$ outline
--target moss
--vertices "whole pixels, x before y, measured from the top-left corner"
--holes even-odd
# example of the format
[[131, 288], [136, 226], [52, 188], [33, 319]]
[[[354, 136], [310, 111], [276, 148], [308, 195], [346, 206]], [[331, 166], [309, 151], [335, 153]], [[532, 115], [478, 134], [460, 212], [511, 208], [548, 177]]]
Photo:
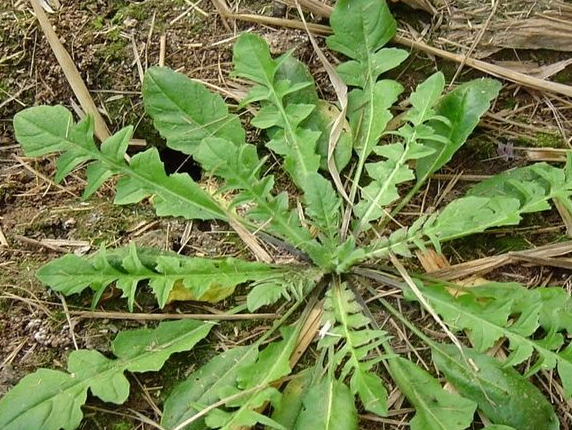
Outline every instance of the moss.
[[105, 23], [104, 22], [104, 18], [101, 16], [96, 16], [92, 23], [92, 28], [96, 31], [103, 29]]
[[538, 147], [545, 147], [564, 148], [566, 147], [561, 136], [559, 134], [545, 133], [539, 132], [535, 134], [535, 137], [531, 145]]
[[471, 153], [476, 155], [474, 158], [471, 154], [471, 158], [480, 160], [492, 158], [498, 156], [496, 149], [497, 148], [496, 144], [492, 141], [484, 134], [474, 134], [465, 144], [463, 150]]
[[108, 36], [108, 40], [111, 43], [107, 43], [96, 53], [100, 58], [107, 59], [119, 59], [123, 57], [124, 51], [128, 44], [128, 40], [120, 36], [118, 31], [116, 36], [110, 33]]
[[114, 423], [113, 422], [111, 429], [114, 430], [133, 430], [133, 428], [134, 428], [132, 423], [127, 421], [119, 421]]

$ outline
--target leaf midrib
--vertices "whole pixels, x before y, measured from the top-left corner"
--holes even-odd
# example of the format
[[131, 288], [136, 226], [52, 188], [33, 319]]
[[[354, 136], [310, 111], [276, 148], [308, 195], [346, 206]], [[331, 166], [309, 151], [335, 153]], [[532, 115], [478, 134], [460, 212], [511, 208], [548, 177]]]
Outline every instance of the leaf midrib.
[[[241, 173], [234, 170], [227, 166], [228, 171], [232, 173], [232, 175], [242, 189], [257, 203], [258, 207], [265, 210], [268, 215], [270, 215], [270, 222], [279, 224], [281, 228], [288, 232], [288, 239], [296, 241], [292, 244], [296, 247], [306, 244], [312, 244], [312, 241], [308, 241], [308, 239], [302, 237], [299, 231], [295, 229], [282, 217], [280, 213], [276, 212], [266, 199], [257, 193], [254, 189], [253, 182], [250, 177], [244, 178]], [[302, 247], [305, 251], [310, 253], [306, 246]], [[226, 160], [222, 159], [220, 160], [224, 162]]]
[[[24, 118], [28, 123], [43, 130], [43, 132], [49, 135], [60, 139], [63, 145], [70, 146], [78, 148], [80, 153], [87, 154], [90, 159], [99, 161], [115, 174], [119, 173], [124, 175], [133, 177], [149, 186], [149, 188], [157, 190], [177, 198], [210, 214], [216, 219], [220, 219], [226, 221], [228, 218], [223, 209], [219, 208], [221, 212], [216, 212], [209, 208], [204, 207], [189, 199], [177, 193], [166, 187], [157, 184], [140, 175], [137, 171], [122, 163], [121, 164], [106, 156], [98, 150], [92, 151], [78, 143], [67, 138], [40, 127], [36, 124]], [[201, 197], [203, 197], [210, 201], [213, 205], [218, 207], [218, 204], [194, 182], [193, 182], [203, 194]], [[62, 152], [61, 150], [56, 152]]]

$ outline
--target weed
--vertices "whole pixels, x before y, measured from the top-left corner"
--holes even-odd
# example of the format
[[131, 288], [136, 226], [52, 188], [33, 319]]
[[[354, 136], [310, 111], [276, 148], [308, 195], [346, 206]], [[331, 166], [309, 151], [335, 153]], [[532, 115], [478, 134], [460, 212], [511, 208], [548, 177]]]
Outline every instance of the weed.
[[[217, 192], [208, 192], [185, 173], [166, 174], [156, 149], [148, 149], [126, 161], [124, 156], [133, 130], [127, 126], [97, 147], [93, 139], [93, 122], [89, 117], [75, 124], [69, 111], [62, 107], [33, 107], [18, 114], [14, 121], [17, 138], [30, 158], [60, 151], [56, 180], [60, 180], [82, 163], [88, 163], [86, 199], [111, 177], [118, 176], [115, 204], [132, 204], [150, 198], [158, 216], [226, 221], [262, 261], [188, 257], [132, 246], [113, 250], [103, 248], [91, 257], [68, 255], [46, 264], [38, 273], [39, 280], [68, 296], [92, 288], [94, 306], [108, 286], [115, 283], [132, 310], [138, 286], [147, 282], [161, 307], [172, 300], [188, 299], [216, 302], [232, 295], [237, 284], [248, 284], [247, 307], [252, 312], [278, 302], [290, 302], [283, 317], [252, 345], [235, 347], [212, 358], [173, 390], [165, 402], [161, 426], [172, 430], [213, 428], [229, 430], [261, 424], [275, 429], [358, 429], [358, 401], [366, 412], [387, 416], [387, 390], [380, 364], [415, 409], [410, 428], [459, 430], [470, 427], [477, 409], [493, 423], [488, 429], [545, 430], [560, 427], [551, 404], [527, 378], [542, 370], [556, 370], [568, 399], [572, 396], [572, 349], [566, 336], [572, 333], [572, 302], [564, 290], [557, 288], [528, 289], [516, 283], [489, 283], [468, 289], [420, 275], [409, 276], [397, 257], [409, 258], [413, 249], [440, 248], [442, 243], [497, 227], [517, 225], [524, 214], [548, 210], [553, 200], [572, 211], [572, 160], [562, 169], [541, 163], [502, 173], [477, 185], [433, 214], [421, 216], [410, 225], [391, 230], [396, 215], [461, 147], [500, 90], [500, 83], [486, 78], [466, 83], [443, 96], [445, 81], [441, 72], [428, 77], [409, 97], [410, 109], [394, 119], [391, 108], [404, 90], [396, 81], [379, 77], [408, 58], [404, 50], [383, 47], [395, 34], [396, 25], [384, 2], [371, 0], [339, 0], [330, 20], [334, 34], [326, 40], [330, 49], [349, 57], [336, 70], [350, 90], [337, 107], [318, 98], [312, 77], [289, 53], [273, 59], [264, 40], [253, 34], [243, 34], [234, 45], [234, 74], [255, 84], [242, 104], [258, 104], [258, 111], [250, 123], [271, 137], [265, 147], [277, 156], [300, 196], [299, 210], [285, 192], [275, 192], [275, 182], [260, 148], [247, 142], [240, 122], [220, 98], [196, 82], [163, 67], [148, 70], [143, 89], [145, 107], [169, 147], [193, 156], [206, 172], [221, 181]], [[128, 397], [129, 385], [123, 373], [159, 370], [171, 353], [188, 350], [208, 334], [211, 324], [183, 321], [160, 324], [157, 328], [122, 332], [113, 343], [114, 360], [88, 349], [71, 352], [67, 372], [42, 369], [26, 377], [0, 401], [0, 424], [4, 430], [77, 428], [88, 391], [105, 401], [121, 403]], [[431, 349], [434, 363], [456, 391], [446, 391], [435, 377], [393, 349], [389, 335], [374, 320], [362, 295], [367, 288], [362, 277], [400, 289], [407, 300], [418, 302], [440, 325], [452, 343], [434, 341], [382, 298], [377, 301]], [[285, 326], [303, 302], [320, 299], [323, 314], [315, 362], [293, 376], [291, 362], [304, 320]], [[275, 264], [259, 244], [259, 238], [291, 252], [302, 262], [287, 265]], [[502, 362], [484, 353], [504, 341], [509, 354]], [[463, 345], [453, 334], [465, 331], [472, 346]], [[528, 364], [524, 377], [513, 368], [527, 360]], [[380, 262], [393, 265], [395, 270], [371, 269]], [[352, 175], [346, 190], [340, 177]], [[277, 387], [290, 378], [283, 393]], [[271, 405], [271, 413], [264, 414], [265, 405]]]

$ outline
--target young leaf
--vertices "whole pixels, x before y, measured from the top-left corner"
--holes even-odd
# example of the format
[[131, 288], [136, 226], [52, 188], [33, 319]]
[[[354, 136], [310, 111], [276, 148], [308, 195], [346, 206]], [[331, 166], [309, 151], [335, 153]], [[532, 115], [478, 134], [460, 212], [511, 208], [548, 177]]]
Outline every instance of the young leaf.
[[288, 300], [294, 299], [300, 303], [323, 276], [323, 272], [315, 267], [308, 266], [303, 270], [297, 270], [293, 268], [287, 273], [276, 273], [277, 276], [269, 277], [260, 281], [256, 281], [252, 284], [252, 288], [247, 295], [247, 306], [249, 311], [253, 312], [262, 306], [274, 304], [281, 298]]
[[[237, 347], [216, 356], [192, 374], [183, 382], [176, 386], [165, 402], [161, 423], [166, 428], [174, 428], [196, 415], [202, 408], [217, 402], [219, 398], [217, 393], [224, 388], [234, 386], [240, 369], [253, 363], [256, 359], [258, 352], [256, 348], [250, 347]], [[203, 417], [184, 427], [184, 430], [202, 430], [205, 426]]]
[[330, 48], [347, 56], [351, 59], [338, 67], [338, 72], [347, 85], [356, 87], [348, 95], [348, 118], [354, 141], [353, 145], [359, 157], [353, 178], [349, 198], [353, 202], [356, 194], [366, 160], [374, 148], [392, 116], [389, 110], [403, 90], [401, 85], [391, 80], [377, 81], [380, 75], [386, 71], [398, 66], [409, 54], [404, 50], [389, 48], [380, 49], [395, 35], [396, 25], [385, 1], [353, 0], [338, 0], [332, 12], [330, 22], [334, 35], [327, 38], [327, 43]]
[[424, 144], [434, 149], [433, 153], [418, 160], [416, 165], [417, 189], [426, 181], [429, 176], [438, 170], [450, 160], [457, 150], [461, 147], [477, 125], [481, 117], [490, 107], [491, 101], [496, 98], [502, 85], [497, 81], [489, 79], [481, 79], [472, 81], [461, 85], [443, 97], [435, 109], [436, 116], [447, 118], [448, 124], [438, 119], [431, 121], [429, 125], [434, 129], [436, 134], [444, 137], [447, 141], [429, 140]]
[[25, 377], [0, 400], [0, 428], [7, 430], [37, 429], [46, 430], [72, 430], [79, 426], [83, 415], [81, 407], [85, 402], [88, 390], [103, 401], [120, 404], [126, 400], [129, 394], [129, 382], [124, 375], [124, 371], [139, 372], [156, 371], [160, 369], [171, 354], [189, 350], [209, 333], [213, 324], [189, 320], [162, 323], [155, 329], [140, 329], [121, 332], [112, 343], [112, 350], [117, 359], [110, 359], [96, 351], [84, 350], [73, 351], [68, 358], [68, 372], [45, 369], [41, 369]]
[[328, 47], [343, 54], [352, 59], [339, 67], [338, 71], [347, 84], [363, 88], [376, 81], [379, 76], [386, 71], [398, 66], [408, 54], [404, 51], [393, 49], [379, 50], [394, 37], [396, 30], [396, 23], [389, 10], [385, 1], [355, 0], [338, 0], [331, 14], [330, 21], [334, 34], [327, 39]]
[[291, 270], [284, 266], [272, 266], [256, 262], [251, 262], [230, 258], [218, 260], [194, 257], [184, 257], [172, 254], [168, 255], [159, 255], [153, 260], [148, 258], [144, 265], [139, 257], [137, 249], [133, 246], [128, 250], [115, 252], [111, 259], [104, 248], [91, 257], [87, 258], [70, 254], [50, 262], [41, 268], [37, 274], [40, 281], [67, 296], [78, 293], [89, 287], [96, 293], [95, 297], [99, 298], [107, 286], [115, 282], [118, 288], [123, 292], [123, 296], [128, 298], [130, 311], [132, 311], [136, 290], [141, 281], [148, 281], [161, 307], [173, 300], [188, 300], [207, 301], [213, 303], [222, 300], [232, 294], [236, 285], [250, 281], [258, 281], [289, 277], [288, 271], [300, 277], [301, 271]]
[[222, 98], [217, 94], [211, 92], [203, 85], [182, 74], [165, 67], [151, 67], [146, 71], [142, 91], [145, 110], [153, 119], [155, 127], [167, 141], [167, 145], [171, 148], [192, 155], [202, 140], [206, 137], [218, 137], [226, 139], [238, 146], [245, 141], [245, 134], [238, 117], [228, 113], [228, 109]]
[[558, 168], [545, 163], [536, 163], [532, 165], [504, 172], [480, 183], [470, 189], [468, 195], [472, 196], [485, 197], [501, 196], [509, 198], [518, 198], [522, 208], [521, 213], [542, 211], [550, 209], [548, 199], [558, 199], [569, 202], [572, 194], [572, 175], [568, 172], [572, 164], [572, 159], [568, 159], [565, 168]]
[[343, 380], [351, 372], [350, 386], [352, 394], [358, 395], [362, 403], [367, 410], [382, 416], [387, 415], [387, 392], [381, 379], [370, 371], [376, 361], [368, 359], [369, 353], [388, 337], [385, 332], [369, 329], [367, 326], [371, 320], [362, 314], [362, 308], [356, 300], [354, 295], [343, 283], [326, 292], [323, 320], [325, 325], [331, 327], [324, 338], [320, 340], [319, 347], [324, 348], [337, 345], [337, 349], [331, 364], [335, 366], [341, 365], [347, 357], [347, 362], [343, 365], [340, 380]]
[[428, 121], [435, 120], [436, 114], [433, 108], [444, 88], [444, 76], [440, 73], [436, 73], [419, 85], [410, 97], [412, 107], [403, 118], [408, 122], [394, 133], [401, 141], [396, 143], [378, 146], [373, 149], [377, 155], [383, 156], [385, 160], [367, 164], [366, 169], [372, 181], [361, 192], [362, 200], [355, 206], [354, 211], [359, 221], [353, 233], [357, 234], [370, 222], [383, 217], [386, 212], [385, 207], [400, 198], [397, 187], [401, 183], [415, 179], [415, 175], [408, 165], [409, 162], [425, 157], [433, 153], [434, 149], [421, 143], [424, 140], [435, 139], [436, 135], [432, 127], [426, 124]]
[[332, 184], [321, 175], [317, 173], [309, 174], [306, 187], [304, 191], [304, 199], [306, 206], [306, 212], [310, 219], [310, 221], [317, 230], [322, 243], [333, 248], [337, 245], [337, 237], [341, 215], [341, 199], [334, 190]]
[[428, 218], [419, 218], [411, 227], [397, 230], [388, 238], [384, 236], [366, 248], [364, 259], [386, 257], [389, 252], [407, 256], [411, 247], [422, 248], [429, 242], [439, 250], [441, 243], [473, 234], [480, 233], [490, 228], [509, 225], [517, 225], [521, 220], [522, 214], [550, 209], [550, 200], [570, 201], [572, 193], [572, 176], [567, 173], [568, 169], [557, 168], [543, 163], [513, 170], [489, 179], [471, 189], [467, 196], [452, 201], [439, 212], [435, 213]]
[[258, 157], [257, 151], [254, 145], [244, 143], [237, 146], [227, 140], [215, 138], [205, 138], [195, 154], [195, 158], [205, 170], [209, 171], [225, 180], [226, 185], [222, 187], [221, 191], [231, 190], [238, 193], [233, 200], [232, 207], [240, 204], [251, 206], [245, 216], [256, 222], [260, 223], [261, 228], [287, 241], [295, 247], [305, 252], [319, 265], [326, 260], [320, 245], [313, 239], [307, 229], [302, 228], [297, 213], [289, 208], [287, 194], [284, 192], [276, 196], [272, 195], [271, 191], [274, 185], [274, 177], [270, 175], [261, 177], [260, 171], [264, 163]]
[[285, 105], [284, 100], [285, 96], [312, 84], [312, 82], [301, 82], [293, 85], [287, 80], [274, 82], [280, 63], [271, 57], [267, 44], [261, 37], [251, 33], [245, 33], [237, 41], [234, 47], [233, 63], [235, 67], [234, 73], [238, 76], [251, 80], [260, 85], [253, 87], [245, 102], [264, 101], [270, 103], [263, 106], [252, 122], [253, 126], [263, 129], [274, 127], [278, 128], [267, 145], [271, 150], [284, 157], [284, 168], [300, 188], [304, 189], [307, 174], [318, 172], [320, 158], [316, 151], [316, 144], [320, 133], [301, 127], [301, 123], [315, 110], [315, 104], [296, 104], [292, 103]]
[[501, 86], [499, 82], [489, 79], [482, 79], [468, 82], [461, 85], [443, 97], [435, 107], [435, 118], [427, 124], [434, 131], [423, 143], [425, 147], [432, 148], [433, 152], [417, 161], [415, 170], [416, 182], [414, 186], [391, 213], [395, 216], [417, 193], [430, 176], [446, 164], [465, 142], [479, 122], [480, 118], [490, 107], [490, 103], [499, 93]]
[[470, 426], [477, 406], [475, 402], [462, 397], [457, 394], [444, 390], [436, 379], [427, 372], [410, 361], [400, 357], [393, 357], [388, 360], [391, 373], [400, 390], [415, 407], [415, 415], [410, 423], [411, 430], [463, 430]]
[[353, 132], [354, 142], [354, 148], [358, 155], [359, 159], [365, 161], [373, 151], [386, 127], [393, 116], [389, 109], [397, 100], [399, 96], [403, 91], [403, 87], [397, 82], [390, 80], [382, 80], [374, 83], [371, 88], [355, 89], [350, 92], [348, 98], [348, 115], [349, 123]]
[[340, 381], [327, 376], [324, 380], [312, 386], [302, 400], [303, 404], [303, 408], [293, 430], [304, 430], [308, 429], [317, 430], [357, 430], [358, 426], [358, 422], [357, 411], [354, 404], [353, 396], [349, 388]]
[[[284, 100], [285, 107], [291, 104], [308, 104], [317, 106], [302, 124], [303, 128], [320, 133], [315, 149], [320, 156], [320, 169], [328, 171], [327, 163], [329, 140], [333, 123], [340, 113], [338, 108], [332, 103], [319, 99], [313, 78], [308, 69], [304, 64], [289, 54], [286, 54], [279, 59], [279, 67], [275, 76], [275, 84], [284, 80], [290, 81], [291, 85], [302, 84], [312, 84], [295, 92], [285, 95]], [[338, 171], [343, 170], [349, 162], [352, 154], [352, 139], [349, 125], [346, 121], [333, 154]], [[268, 130], [271, 136], [272, 130]]]
[[186, 174], [167, 175], [156, 149], [151, 149], [135, 155], [128, 164], [122, 157], [132, 136], [133, 127], [126, 127], [102, 143], [99, 151], [93, 141], [91, 120], [86, 120], [74, 125], [71, 113], [61, 106], [48, 107], [42, 106], [29, 108], [18, 113], [14, 119], [15, 136], [28, 156], [39, 156], [55, 152], [62, 152], [62, 158], [66, 161], [58, 163], [59, 170], [58, 177], [62, 176], [82, 161], [91, 161], [88, 172], [88, 184], [86, 197], [93, 192], [107, 179], [115, 175], [123, 176], [117, 184], [116, 204], [135, 203], [154, 194], [154, 205], [159, 216], [182, 216], [189, 219], [227, 219], [226, 214], [219, 204]]
[[556, 430], [560, 428], [559, 423], [553, 408], [536, 386], [535, 386], [513, 369], [505, 367], [499, 362], [493, 358], [475, 351], [469, 348], [463, 348], [462, 352], [454, 345], [439, 345], [433, 349], [433, 359], [438, 368], [463, 396], [477, 402], [479, 408], [493, 423], [513, 427], [519, 430]]

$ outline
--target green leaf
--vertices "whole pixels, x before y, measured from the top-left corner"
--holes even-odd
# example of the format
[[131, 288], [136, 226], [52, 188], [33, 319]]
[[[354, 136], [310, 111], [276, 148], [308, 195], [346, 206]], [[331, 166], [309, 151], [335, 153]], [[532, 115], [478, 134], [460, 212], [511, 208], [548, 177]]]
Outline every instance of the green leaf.
[[433, 360], [439, 369], [450, 383], [465, 397], [477, 402], [479, 408], [493, 423], [513, 427], [520, 430], [556, 430], [560, 428], [558, 420], [552, 407], [537, 387], [519, 374], [514, 369], [505, 367], [499, 362], [493, 358], [464, 347], [462, 353], [456, 346], [448, 345], [440, 345], [433, 349]]
[[482, 232], [489, 228], [508, 225], [517, 225], [521, 220], [520, 213], [521, 213], [519, 201], [514, 198], [498, 197], [488, 198], [468, 196], [453, 201], [446, 206], [437, 214], [436, 221], [431, 225], [426, 227], [422, 230], [423, 234], [430, 235], [437, 238], [442, 242], [469, 235]]
[[319, 245], [311, 236], [308, 230], [301, 227], [297, 213], [289, 208], [288, 197], [285, 192], [275, 196], [270, 193], [275, 183], [272, 175], [262, 176], [260, 172], [264, 163], [259, 159], [255, 145], [245, 143], [237, 146], [224, 139], [206, 138], [202, 143], [195, 154], [195, 158], [205, 169], [224, 179], [226, 184], [220, 190], [224, 192], [232, 189], [236, 194], [231, 206], [244, 205], [250, 206], [245, 216], [259, 223], [261, 228], [287, 241], [294, 246], [305, 252], [319, 265], [324, 253]]
[[182, 74], [165, 67], [152, 67], [147, 70], [143, 84], [143, 98], [146, 112], [153, 118], [155, 127], [167, 141], [167, 145], [171, 148], [192, 155], [202, 140], [206, 137], [218, 137], [226, 139], [238, 145], [244, 142], [245, 134], [240, 123], [238, 116], [229, 114], [227, 106], [219, 95], [209, 91], [206, 87]]
[[380, 416], [387, 416], [387, 392], [383, 380], [375, 374], [364, 370], [363, 366], [361, 366], [355, 370], [355, 372], [350, 381], [351, 387], [351, 391], [357, 394], [363, 406], [366, 410], [374, 413]]
[[349, 85], [354, 85], [362, 88], [375, 81], [380, 74], [400, 64], [406, 58], [407, 52], [400, 50], [379, 50], [392, 39], [396, 31], [396, 23], [389, 10], [385, 1], [355, 0], [338, 0], [331, 14], [330, 21], [334, 34], [326, 39], [328, 47], [345, 55], [353, 60], [341, 67], [340, 74]]
[[[319, 100], [314, 110], [302, 125], [305, 128], [320, 133], [316, 145], [316, 151], [321, 157], [320, 164], [320, 168], [326, 172], [328, 169], [327, 161], [328, 157], [329, 140], [334, 122], [341, 112], [336, 105], [323, 100]], [[339, 138], [335, 147], [333, 157], [338, 171], [342, 171], [349, 163], [352, 155], [352, 148], [353, 142], [349, 122], [345, 121]]]
[[156, 149], [150, 149], [132, 157], [129, 167], [124, 169], [124, 175], [118, 182], [114, 204], [130, 204], [138, 202], [145, 197], [154, 195], [153, 202], [158, 216], [179, 216], [189, 219], [227, 219], [225, 212], [215, 200], [186, 174], [177, 173], [172, 175], [167, 175], [164, 170], [163, 164]]
[[416, 90], [411, 94], [409, 99], [412, 107], [405, 115], [405, 119], [409, 121], [414, 125], [418, 125], [424, 122], [428, 119], [435, 117], [436, 113], [434, 109], [435, 104], [437, 103], [444, 89], [445, 83], [444, 75], [439, 71], [428, 78], [416, 88]]
[[301, 372], [288, 382], [283, 391], [282, 397], [279, 403], [272, 413], [271, 418], [276, 422], [280, 424], [287, 429], [294, 429], [303, 407], [303, 399], [312, 384], [312, 372], [308, 369]]
[[18, 113], [14, 119], [15, 134], [27, 155], [38, 156], [60, 151], [65, 162], [58, 163], [59, 171], [57, 176], [62, 176], [79, 162], [90, 161], [88, 176], [89, 181], [85, 195], [90, 195], [107, 179], [116, 175], [122, 176], [118, 183], [115, 203], [120, 204], [136, 203], [145, 198], [154, 195], [154, 205], [159, 216], [180, 216], [190, 219], [217, 219], [226, 220], [226, 213], [217, 202], [186, 174], [175, 174], [170, 176], [166, 174], [157, 150], [153, 148], [134, 156], [128, 164], [123, 158], [124, 152], [132, 135], [133, 127], [126, 127], [103, 142], [100, 151], [95, 145], [93, 140], [91, 120], [86, 120], [74, 125], [70, 112], [61, 106], [49, 107], [31, 107]]
[[[358, 155], [358, 162], [355, 169], [349, 196], [353, 204], [358, 189], [366, 160], [377, 143], [392, 116], [389, 110], [403, 89], [397, 82], [389, 80], [378, 81], [379, 76], [384, 72], [399, 65], [409, 55], [406, 51], [395, 49], [380, 49], [395, 35], [396, 23], [390, 13], [385, 1], [353, 0], [338, 0], [329, 21], [335, 34], [327, 38], [327, 43], [330, 48], [347, 56], [351, 59], [338, 67], [338, 72], [348, 85], [357, 87], [348, 93], [348, 118], [354, 141], [353, 145]], [[376, 190], [370, 190], [367, 194], [373, 198]], [[372, 203], [372, 207], [378, 207]]]
[[271, 343], [258, 355], [256, 362], [240, 368], [237, 374], [237, 387], [230, 387], [219, 391], [218, 395], [221, 400], [234, 397], [234, 400], [229, 400], [226, 404], [227, 408], [233, 408], [228, 411], [217, 409], [209, 413], [206, 418], [206, 424], [211, 428], [220, 428], [226, 430], [231, 430], [243, 426], [252, 426], [257, 423], [261, 423], [277, 429], [285, 429], [282, 425], [267, 417], [254, 411], [266, 402], [277, 405], [281, 395], [275, 388], [269, 387], [271, 383], [287, 375], [291, 372], [289, 361], [297, 342], [299, 329], [283, 328], [281, 332], [284, 340]]
[[[166, 428], [174, 428], [197, 414], [202, 408], [215, 403], [219, 400], [218, 393], [223, 388], [235, 385], [237, 375], [240, 369], [253, 363], [256, 359], [258, 349], [250, 347], [237, 347], [216, 356], [192, 374], [183, 382], [177, 385], [165, 401], [161, 423]], [[198, 430], [204, 428], [204, 417], [184, 427], [184, 430]]]
[[[424, 143], [434, 149], [434, 153], [417, 161], [416, 169], [417, 184], [423, 184], [429, 176], [438, 170], [449, 161], [457, 150], [461, 147], [477, 125], [481, 117], [490, 107], [491, 102], [499, 93], [501, 85], [498, 81], [487, 79], [482, 79], [469, 82], [461, 85], [443, 97], [435, 109], [436, 115], [446, 118], [450, 124], [445, 124], [440, 120], [434, 120], [430, 124], [437, 134], [446, 138], [448, 143], [443, 143], [431, 140]], [[417, 189], [421, 185], [416, 185]]]
[[[421, 289], [422, 293], [431, 305], [443, 318], [446, 323], [454, 330], [467, 330], [478, 351], [483, 352], [504, 336], [508, 339], [511, 353], [504, 366], [517, 365], [530, 357], [535, 351], [538, 355], [538, 361], [526, 372], [529, 376], [541, 369], [550, 369], [557, 368], [567, 398], [572, 397], [572, 346], [563, 347], [564, 336], [557, 332], [563, 329], [559, 315], [570, 306], [572, 299], [568, 298], [558, 305], [552, 301], [542, 302], [543, 298], [551, 296], [541, 295], [538, 290], [530, 290], [517, 284], [492, 283], [472, 288], [456, 298], [451, 295], [442, 287], [430, 287]], [[540, 316], [542, 310], [544, 337], [536, 338], [532, 337], [540, 327]]]
[[287, 296], [286, 286], [280, 283], [266, 282], [255, 286], [248, 294], [247, 299], [247, 306], [249, 311], [253, 312], [264, 306], [276, 303], [281, 298]]
[[387, 415], [387, 392], [381, 379], [370, 371], [377, 361], [370, 358], [370, 352], [388, 338], [385, 332], [368, 328], [370, 319], [363, 314], [361, 305], [356, 301], [355, 296], [343, 283], [342, 285], [336, 285], [326, 292], [326, 298], [324, 305], [323, 324], [330, 327], [325, 336], [319, 342], [318, 347], [323, 348], [337, 346], [335, 354], [332, 359], [331, 365], [336, 366], [343, 364], [340, 380], [351, 374], [350, 387], [352, 394], [358, 395], [362, 403], [367, 410], [382, 416]]
[[414, 160], [422, 159], [435, 152], [433, 148], [423, 143], [437, 137], [435, 131], [428, 123], [438, 118], [433, 107], [439, 98], [444, 87], [444, 76], [440, 73], [436, 73], [419, 85], [410, 97], [412, 107], [403, 117], [407, 122], [395, 132], [391, 133], [400, 139], [397, 143], [381, 145], [373, 148], [374, 153], [383, 156], [385, 160], [367, 164], [366, 168], [368, 176], [373, 180], [361, 190], [361, 201], [355, 205], [354, 212], [358, 221], [353, 233], [356, 235], [371, 222], [385, 217], [388, 212], [386, 207], [400, 198], [397, 186], [401, 184], [415, 179], [415, 175], [409, 165]]
[[[280, 342], [274, 342], [268, 345], [259, 355], [257, 361], [249, 366], [242, 368], [238, 375], [237, 379], [240, 387], [244, 389], [250, 388], [269, 383], [289, 374], [291, 370], [289, 365], [290, 355], [296, 345], [298, 332], [292, 329], [282, 329], [281, 333], [284, 339]], [[262, 374], [259, 369], [266, 369]]]
[[67, 296], [79, 293], [90, 286], [98, 298], [106, 287], [115, 282], [129, 302], [129, 308], [132, 312], [137, 286], [147, 280], [160, 306], [164, 307], [167, 302], [174, 300], [193, 300], [215, 302], [222, 300], [232, 294], [236, 285], [250, 281], [270, 280], [283, 277], [292, 278], [287, 272], [300, 274], [299, 270], [291, 270], [284, 266], [274, 266], [230, 258], [218, 260], [194, 257], [184, 257], [173, 254], [157, 256], [153, 259], [149, 259], [143, 264], [134, 245], [128, 249], [116, 250], [112, 257], [103, 249], [91, 257], [87, 258], [70, 254], [51, 261], [40, 269], [37, 274], [40, 281]]
[[371, 88], [357, 89], [352, 90], [348, 96], [348, 115], [349, 123], [353, 132], [354, 140], [354, 148], [360, 158], [364, 160], [369, 157], [380, 138], [393, 116], [389, 109], [397, 100], [399, 96], [403, 91], [403, 87], [397, 82], [390, 80], [382, 80], [374, 83]]
[[485, 197], [499, 196], [519, 199], [522, 213], [542, 211], [550, 209], [549, 199], [561, 199], [569, 201], [572, 194], [572, 177], [567, 173], [567, 168], [558, 168], [545, 163], [535, 163], [535, 164], [501, 173], [476, 185], [470, 189], [468, 195], [472, 196]]
[[16, 139], [22, 144], [27, 156], [36, 157], [62, 150], [68, 149], [67, 141], [77, 142], [78, 151], [84, 150], [88, 152], [97, 150], [93, 139], [93, 133], [85, 133], [81, 132], [87, 124], [93, 132], [93, 123], [90, 119], [75, 125], [71, 112], [62, 106], [39, 106], [21, 111], [14, 118], [14, 128]]
[[[429, 242], [439, 250], [440, 243], [482, 232], [491, 228], [510, 225], [517, 225], [521, 220], [523, 214], [550, 209], [550, 200], [570, 201], [572, 193], [572, 176], [568, 173], [568, 167], [562, 168], [553, 167], [545, 163], [538, 163], [533, 165], [513, 170], [493, 177], [473, 187], [466, 196], [452, 201], [439, 212], [435, 213], [428, 218], [419, 218], [411, 228], [398, 229], [389, 237], [383, 237], [368, 246], [363, 259], [386, 257], [391, 252], [408, 257], [410, 247], [422, 248]], [[381, 147], [386, 154], [398, 153], [391, 144]], [[411, 192], [399, 206], [411, 195]]]
[[303, 399], [303, 408], [294, 428], [296, 430], [304, 430], [308, 429], [317, 430], [357, 430], [358, 426], [358, 422], [357, 411], [354, 404], [353, 396], [349, 388], [341, 382], [332, 378], [325, 378], [324, 380], [311, 387]]
[[307, 183], [304, 195], [304, 201], [306, 205], [306, 212], [310, 219], [311, 224], [318, 229], [322, 243], [327, 244], [333, 247], [337, 244], [336, 240], [341, 219], [341, 199], [334, 190], [332, 184], [321, 175], [317, 173], [307, 176]]
[[275, 77], [280, 66], [280, 61], [274, 60], [271, 56], [267, 44], [260, 36], [250, 33], [245, 33], [239, 37], [234, 47], [233, 63], [235, 67], [234, 74], [251, 80], [260, 85], [254, 87], [251, 91], [245, 102], [258, 101], [268, 102], [262, 108], [252, 122], [255, 126], [263, 129], [277, 127], [272, 136], [272, 140], [266, 145], [269, 149], [284, 157], [284, 167], [294, 181], [301, 189], [305, 188], [307, 174], [317, 172], [320, 164], [320, 157], [316, 152], [316, 144], [320, 133], [302, 127], [301, 123], [309, 117], [315, 108], [315, 104], [295, 103], [286, 104], [284, 99], [287, 95], [313, 84], [311, 80], [306, 83], [299, 83], [292, 85], [290, 81], [286, 80], [275, 82]]
[[[284, 98], [285, 107], [291, 104], [309, 104], [317, 106], [302, 124], [305, 129], [313, 130], [320, 133], [316, 146], [316, 151], [321, 156], [320, 165], [321, 170], [328, 170], [327, 164], [329, 140], [333, 123], [340, 113], [339, 109], [332, 103], [319, 99], [313, 77], [308, 70], [307, 66], [290, 55], [286, 53], [279, 61], [279, 67], [275, 76], [275, 85], [280, 81], [287, 80], [293, 85], [297, 84], [306, 85], [303, 89], [287, 94]], [[343, 170], [349, 162], [352, 154], [352, 139], [349, 124], [346, 122], [334, 151], [334, 158], [338, 171]]]
[[121, 332], [112, 343], [112, 350], [117, 359], [109, 359], [96, 351], [82, 350], [74, 351], [70, 354], [68, 362], [68, 373], [60, 371], [41, 369], [25, 377], [0, 400], [0, 428], [7, 430], [35, 429], [42, 430], [72, 430], [79, 426], [83, 415], [81, 407], [85, 402], [88, 389], [103, 401], [121, 404], [127, 399], [129, 392], [129, 383], [124, 375], [124, 371], [139, 372], [156, 371], [160, 369], [171, 354], [189, 350], [209, 333], [213, 324], [188, 320], [161, 323], [156, 329], [141, 329]]
[[462, 397], [457, 394], [444, 390], [436, 379], [427, 372], [412, 362], [400, 357], [392, 357], [388, 362], [392, 376], [400, 390], [415, 407], [415, 415], [411, 421], [410, 426], [412, 430], [463, 430], [470, 426], [477, 406], [475, 402]]

